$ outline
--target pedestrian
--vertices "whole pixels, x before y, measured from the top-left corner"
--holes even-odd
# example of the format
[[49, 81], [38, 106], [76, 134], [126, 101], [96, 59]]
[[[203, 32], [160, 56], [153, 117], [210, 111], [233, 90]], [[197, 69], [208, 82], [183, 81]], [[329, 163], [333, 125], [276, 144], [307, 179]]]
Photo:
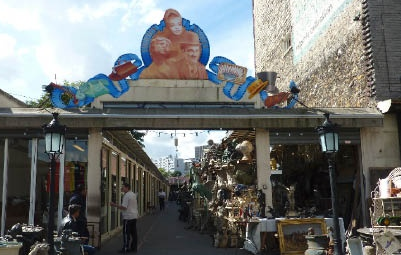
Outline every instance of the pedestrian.
[[120, 205], [114, 202], [110, 202], [110, 206], [116, 207], [116, 208], [121, 210], [122, 214], [123, 222], [123, 248], [118, 252], [122, 253], [133, 252], [137, 252], [137, 229], [136, 224], [138, 216], [138, 212], [137, 195], [131, 191], [131, 187], [129, 183], [124, 183], [121, 188], [121, 190], [124, 194], [122, 198], [122, 202]]
[[84, 184], [78, 184], [76, 187], [74, 192], [69, 201], [69, 205], [79, 205], [80, 207], [80, 211], [78, 219], [77, 219], [79, 223], [80, 224], [84, 227], [83, 228], [82, 236], [87, 237], [86, 242], [87, 245], [89, 241], [89, 231], [87, 227], [86, 206], [86, 196], [87, 192], [86, 188]]
[[81, 244], [84, 251], [85, 252], [89, 255], [91, 255], [95, 254], [96, 249], [92, 246], [87, 244], [88, 239], [86, 236], [82, 236], [85, 234], [85, 226], [81, 224], [80, 223], [78, 219], [80, 214], [80, 209], [81, 209], [80, 205], [74, 204], [68, 206], [68, 214], [65, 218], [64, 217], [62, 222], [61, 229], [64, 230], [70, 229], [72, 232], [76, 232], [81, 239], [82, 240], [82, 244]]
[[166, 193], [161, 189], [160, 188], [158, 193], [159, 201], [160, 210], [164, 210], [165, 206]]

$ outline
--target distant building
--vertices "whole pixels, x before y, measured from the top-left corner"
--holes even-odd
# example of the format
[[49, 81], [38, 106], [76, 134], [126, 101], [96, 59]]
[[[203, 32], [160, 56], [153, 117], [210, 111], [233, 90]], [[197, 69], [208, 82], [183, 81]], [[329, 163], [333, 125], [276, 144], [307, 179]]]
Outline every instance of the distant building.
[[204, 150], [209, 148], [209, 146], [207, 145], [204, 145], [200, 146], [195, 146], [195, 159], [200, 161], [203, 157], [204, 153]]
[[196, 159], [192, 158], [190, 159], [185, 159], [184, 162], [184, 173], [183, 173], [184, 175], [189, 174], [191, 166], [192, 166], [192, 162]]
[[174, 171], [175, 169], [175, 161], [172, 155], [169, 155], [169, 156], [158, 158], [160, 159], [152, 159], [153, 163], [158, 167], [156, 168], [162, 168], [166, 170], [167, 171]]
[[170, 155], [166, 157], [162, 157], [158, 159], [152, 159], [152, 161], [157, 167], [158, 168], [162, 168], [170, 172], [179, 171], [184, 175], [189, 172], [190, 167], [192, 163], [193, 159], [189, 159], [175, 158], [171, 155]]
[[180, 158], [179, 158], [175, 158], [174, 163], [174, 170], [176, 171], [180, 171], [183, 175], [184, 173], [185, 168], [184, 159]]

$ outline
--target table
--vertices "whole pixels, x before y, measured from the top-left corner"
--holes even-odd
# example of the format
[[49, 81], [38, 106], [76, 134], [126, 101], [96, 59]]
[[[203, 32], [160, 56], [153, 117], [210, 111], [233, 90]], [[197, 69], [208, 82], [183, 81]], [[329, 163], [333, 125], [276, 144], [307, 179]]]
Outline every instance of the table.
[[0, 255], [18, 255], [19, 253], [20, 248], [22, 247], [22, 243], [10, 242], [2, 242], [0, 245]]
[[[261, 237], [260, 233], [263, 232], [273, 232], [273, 233], [277, 232], [277, 221], [285, 219], [286, 218], [281, 218], [269, 219], [263, 218], [265, 219], [254, 219], [250, 222], [248, 222], [247, 226], [247, 230], [246, 239], [244, 244], [244, 248], [254, 254], [260, 251], [261, 247]], [[340, 234], [343, 247], [344, 249], [345, 241], [345, 230], [343, 220], [343, 218], [339, 218], [340, 230]], [[326, 227], [333, 227], [333, 218], [324, 218], [326, 223]]]
[[383, 235], [387, 232], [389, 232], [401, 242], [401, 226], [396, 226], [398, 227], [380, 227], [366, 228], [368, 227], [357, 229], [358, 234], [359, 233], [360, 237], [363, 242], [365, 247], [366, 246], [375, 247], [376, 249], [376, 254], [387, 254], [386, 250], [381, 246], [377, 246], [377, 238]]

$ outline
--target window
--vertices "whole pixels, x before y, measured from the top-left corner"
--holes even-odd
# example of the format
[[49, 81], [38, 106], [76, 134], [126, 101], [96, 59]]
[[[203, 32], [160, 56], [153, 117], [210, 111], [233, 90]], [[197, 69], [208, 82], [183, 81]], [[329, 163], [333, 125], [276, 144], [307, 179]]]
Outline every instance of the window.
[[291, 35], [289, 32], [282, 40], [283, 57], [287, 55], [290, 51], [292, 49], [291, 42], [292, 44], [291, 39]]

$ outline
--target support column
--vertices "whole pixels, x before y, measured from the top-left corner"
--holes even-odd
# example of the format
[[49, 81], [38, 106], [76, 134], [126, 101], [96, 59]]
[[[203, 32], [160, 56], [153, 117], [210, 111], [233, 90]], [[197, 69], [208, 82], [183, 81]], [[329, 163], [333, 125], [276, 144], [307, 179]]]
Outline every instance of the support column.
[[273, 207], [272, 200], [272, 190], [270, 178], [271, 174], [270, 163], [270, 146], [269, 131], [265, 129], [257, 128], [255, 132], [256, 151], [257, 167], [257, 183], [258, 189], [262, 189], [266, 196], [266, 207], [268, 206]]
[[[101, 133], [101, 129], [96, 129], [94, 128], [89, 130], [88, 143], [88, 161], [87, 184], [87, 214], [88, 224], [94, 224], [94, 245], [99, 246], [100, 235], [101, 207], [101, 194], [100, 190], [101, 184], [101, 154], [102, 144], [103, 138]], [[91, 231], [90, 226], [88, 231]]]

